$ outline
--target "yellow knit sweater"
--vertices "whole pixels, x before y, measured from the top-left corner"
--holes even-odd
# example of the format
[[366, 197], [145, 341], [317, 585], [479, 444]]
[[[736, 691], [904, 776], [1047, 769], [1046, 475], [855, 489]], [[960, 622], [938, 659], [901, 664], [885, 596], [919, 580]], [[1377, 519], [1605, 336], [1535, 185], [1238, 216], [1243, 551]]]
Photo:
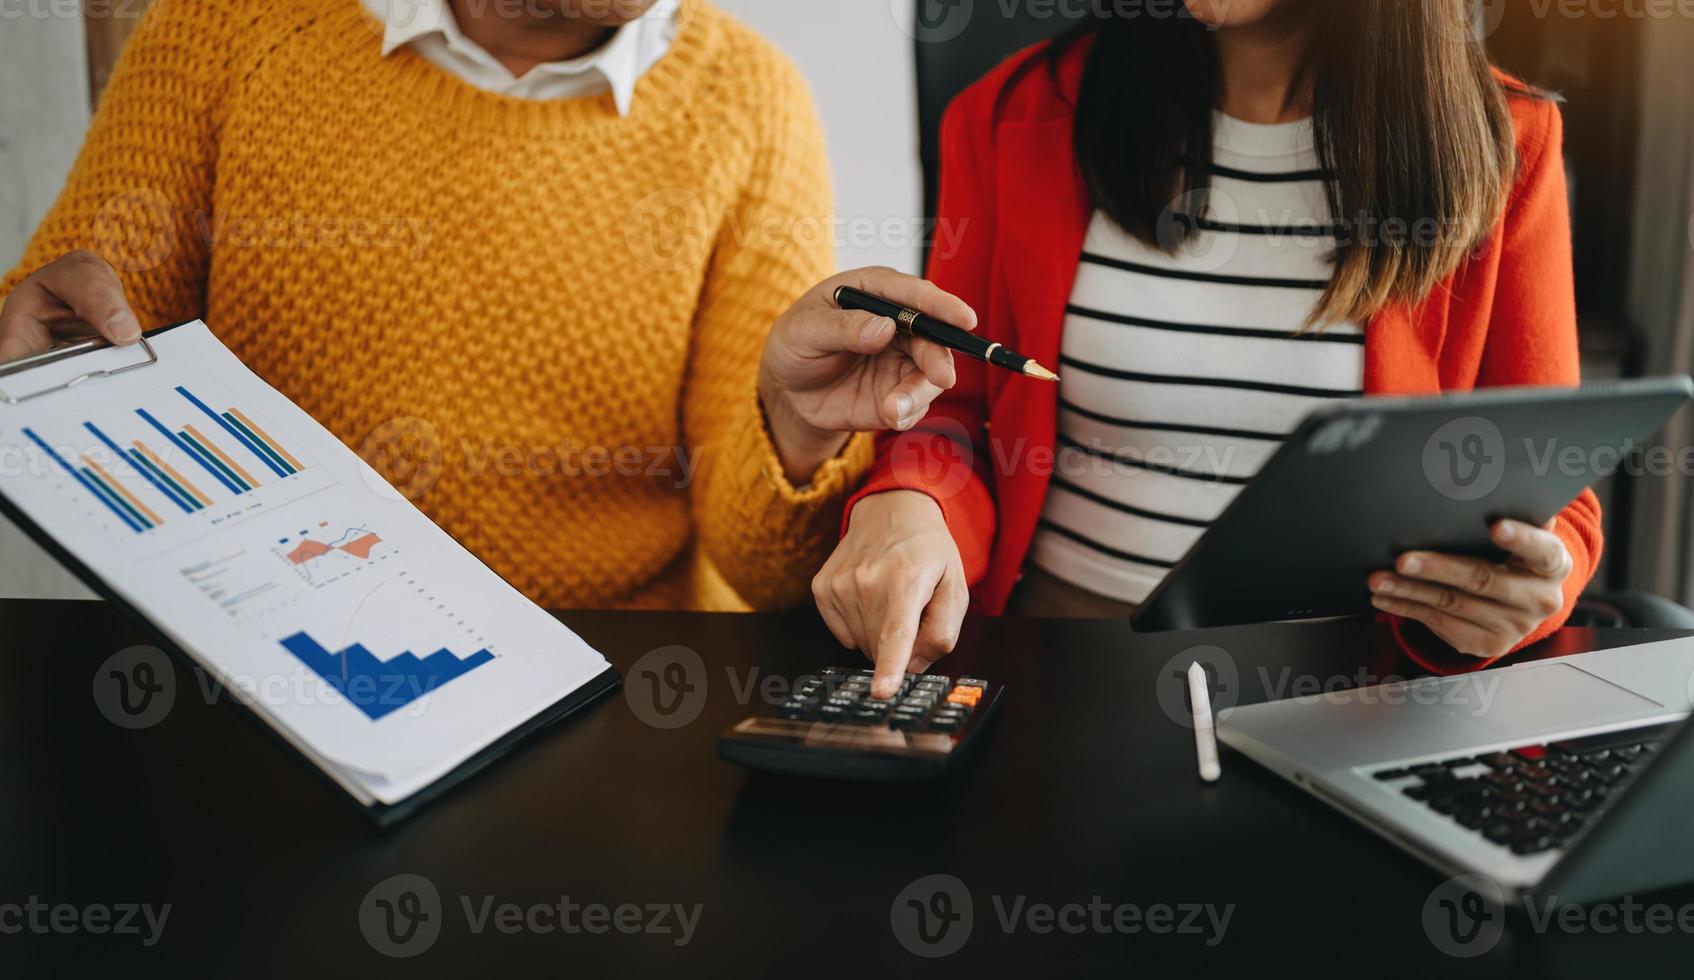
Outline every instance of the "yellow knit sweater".
[[145, 327], [202, 317], [239, 357], [385, 473], [443, 528], [534, 600], [551, 607], [636, 606], [730, 608], [798, 603], [836, 536], [845, 491], [869, 463], [868, 441], [857, 438], [802, 491], [789, 486], [768, 440], [755, 394], [757, 361], [770, 324], [804, 289], [833, 272], [826, 156], [812, 104], [800, 75], [764, 40], [706, 3], [688, 2], [673, 49], [641, 79], [629, 117], [618, 116], [611, 96], [532, 103], [477, 90], [404, 50], [380, 57], [381, 29], [354, 0], [159, 0], [126, 48], [66, 187], [13, 271], [0, 281], [1, 298], [32, 270], [73, 248], [92, 248], [113, 263]]

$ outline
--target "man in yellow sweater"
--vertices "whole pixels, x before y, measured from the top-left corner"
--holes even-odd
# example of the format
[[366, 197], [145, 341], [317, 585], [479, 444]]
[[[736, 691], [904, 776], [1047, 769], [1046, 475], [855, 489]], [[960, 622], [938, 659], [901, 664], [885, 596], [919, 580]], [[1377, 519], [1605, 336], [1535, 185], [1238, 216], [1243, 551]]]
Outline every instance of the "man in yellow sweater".
[[89, 328], [130, 343], [142, 330], [202, 316], [237, 356], [370, 460], [444, 528], [535, 601], [551, 607], [638, 606], [725, 608], [798, 604], [837, 536], [844, 496], [869, 462], [869, 443], [851, 432], [911, 424], [954, 376], [947, 352], [896, 337], [891, 321], [838, 311], [829, 299], [837, 282], [852, 282], [956, 321], [975, 322], [965, 305], [923, 282], [880, 269], [834, 277], [824, 143], [803, 80], [768, 43], [702, 0], [538, 0], [525, 4], [437, 0], [157, 0], [126, 48], [63, 193], [0, 288], [0, 359], [10, 359]]

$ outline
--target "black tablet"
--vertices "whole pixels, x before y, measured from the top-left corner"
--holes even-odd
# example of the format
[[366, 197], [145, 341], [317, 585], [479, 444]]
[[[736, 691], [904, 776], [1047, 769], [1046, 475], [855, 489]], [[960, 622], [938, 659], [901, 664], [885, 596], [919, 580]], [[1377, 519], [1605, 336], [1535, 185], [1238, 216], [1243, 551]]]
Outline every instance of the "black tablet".
[[1152, 631], [1371, 613], [1367, 577], [1373, 571], [1391, 568], [1397, 556], [1411, 548], [1477, 556], [1503, 556], [1488, 536], [1491, 523], [1507, 517], [1542, 525], [1584, 490], [1627, 463], [1653, 473], [1694, 464], [1694, 452], [1641, 444], [1694, 395], [1694, 379], [1677, 376], [1592, 384], [1579, 388], [1500, 388], [1443, 396], [1371, 398], [1319, 410], [1307, 418], [1176, 565], [1131, 619], [1137, 630]]

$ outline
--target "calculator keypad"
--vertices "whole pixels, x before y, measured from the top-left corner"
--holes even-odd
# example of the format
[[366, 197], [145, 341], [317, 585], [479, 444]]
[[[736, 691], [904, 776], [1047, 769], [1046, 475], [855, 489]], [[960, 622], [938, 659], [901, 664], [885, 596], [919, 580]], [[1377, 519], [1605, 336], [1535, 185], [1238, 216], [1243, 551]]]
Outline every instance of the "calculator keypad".
[[778, 719], [881, 727], [898, 731], [952, 733], [961, 728], [981, 701], [988, 687], [986, 680], [964, 677], [956, 680], [942, 675], [907, 674], [894, 698], [880, 699], [871, 695], [872, 670], [849, 671], [842, 668], [825, 668], [818, 677], [806, 678], [796, 685], [790, 697], [775, 708]]
[[973, 677], [952, 677], [936, 674], [907, 674], [892, 698], [876, 698], [871, 692], [872, 670], [828, 667], [797, 680], [788, 697], [742, 720], [719, 737], [719, 753], [727, 759], [752, 767], [815, 775], [875, 779], [935, 778], [980, 742], [979, 734], [995, 712], [1001, 686]]

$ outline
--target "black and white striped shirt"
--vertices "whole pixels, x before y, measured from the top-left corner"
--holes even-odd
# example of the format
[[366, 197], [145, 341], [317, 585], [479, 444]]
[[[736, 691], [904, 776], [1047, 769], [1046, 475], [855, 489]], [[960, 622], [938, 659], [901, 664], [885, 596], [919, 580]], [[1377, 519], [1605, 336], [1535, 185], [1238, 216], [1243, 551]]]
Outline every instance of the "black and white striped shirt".
[[1099, 212], [1092, 219], [1063, 328], [1056, 465], [1029, 561], [1073, 585], [1128, 603], [1141, 602], [1310, 409], [1333, 399], [1360, 397], [1363, 383], [1363, 329], [1355, 322], [1299, 333], [1330, 277], [1333, 229], [1309, 122], [1275, 125], [1251, 124], [1217, 115], [1212, 190], [1201, 230], [1172, 257], [1130, 237]]

